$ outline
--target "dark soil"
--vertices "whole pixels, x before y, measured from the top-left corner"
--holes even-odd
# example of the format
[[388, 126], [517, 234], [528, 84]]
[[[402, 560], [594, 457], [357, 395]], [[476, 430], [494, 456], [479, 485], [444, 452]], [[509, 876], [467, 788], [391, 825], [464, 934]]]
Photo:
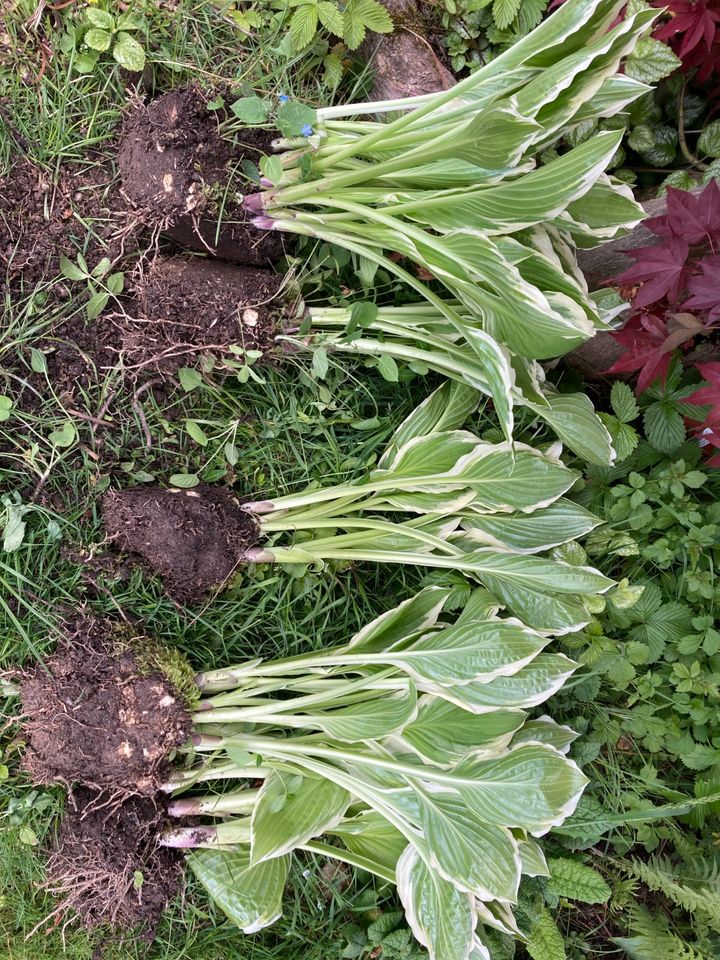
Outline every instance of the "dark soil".
[[67, 809], [60, 828], [57, 844], [48, 861], [46, 886], [61, 899], [60, 909], [74, 910], [88, 928], [110, 925], [126, 931], [142, 925], [144, 937], [151, 939], [167, 905], [179, 892], [182, 880], [183, 858], [180, 852], [159, 846], [157, 840], [167, 821], [166, 810], [150, 797], [131, 797], [118, 804], [109, 803], [108, 796], [83, 788], [70, 795]]
[[256, 229], [241, 206], [241, 195], [226, 191], [233, 172], [245, 158], [254, 162], [270, 150], [270, 143], [276, 134], [272, 130], [252, 129], [243, 132], [236, 145], [219, 135], [217, 116], [207, 110], [207, 97], [195, 87], [168, 92], [147, 105], [138, 102], [126, 113], [118, 153], [118, 161], [126, 197], [148, 224], [166, 231], [176, 243], [238, 263], [261, 265], [280, 258], [283, 251], [283, 239], [277, 234]]
[[160, 673], [140, 666], [138, 659], [151, 642], [125, 628], [118, 628], [106, 621], [81, 618], [68, 626], [68, 638], [46, 662], [27, 671], [20, 684], [27, 746], [23, 763], [32, 780], [40, 785], [58, 781], [68, 784], [80, 783], [118, 795], [155, 793], [165, 774], [170, 751], [187, 740], [191, 726], [190, 716], [173, 685]]
[[176, 490], [157, 487], [139, 487], [118, 491], [110, 490], [103, 497], [103, 519], [106, 533], [118, 549], [140, 556], [149, 569], [162, 577], [168, 594], [179, 601], [189, 603], [200, 601], [209, 591], [222, 585], [234, 571], [246, 550], [258, 541], [258, 526], [228, 490], [207, 486], [200, 486], [189, 490]]
[[[105, 161], [86, 165], [74, 164], [63, 167], [57, 178], [24, 159], [17, 159], [8, 174], [0, 180], [0, 292], [7, 286], [13, 290], [22, 282], [27, 290], [46, 277], [57, 276], [60, 255], [64, 254], [74, 261], [78, 251], [85, 248], [85, 256], [91, 268], [105, 255], [114, 261], [134, 244], [135, 226], [128, 220], [112, 165]], [[58, 284], [54, 292], [57, 297], [69, 296], [68, 289]], [[92, 223], [94, 233], [86, 247], [87, 223]]]
[[131, 370], [137, 365], [171, 373], [194, 359], [200, 351], [227, 354], [230, 344], [247, 349], [267, 350], [272, 344], [282, 305], [274, 301], [282, 282], [281, 277], [257, 268], [236, 266], [197, 257], [161, 257], [156, 260], [139, 288], [139, 321], [127, 323], [123, 347], [126, 364]]

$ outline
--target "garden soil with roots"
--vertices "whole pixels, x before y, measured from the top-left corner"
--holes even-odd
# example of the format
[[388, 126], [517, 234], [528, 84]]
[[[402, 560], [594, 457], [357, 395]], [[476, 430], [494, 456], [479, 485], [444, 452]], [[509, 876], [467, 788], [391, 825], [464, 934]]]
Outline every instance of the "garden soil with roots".
[[[82, 616], [65, 624], [66, 635], [53, 656], [22, 674], [20, 685], [26, 746], [24, 766], [34, 784], [62, 783], [68, 788], [67, 810], [48, 862], [46, 886], [60, 899], [56, 914], [72, 908], [89, 928], [107, 923], [125, 929], [140, 925], [150, 937], [170, 900], [178, 893], [182, 878], [182, 859], [160, 846], [157, 841], [168, 820], [166, 806], [159, 788], [168, 771], [171, 752], [188, 740], [192, 720], [178, 687], [158, 667], [163, 655], [155, 644], [128, 626]], [[169, 671], [186, 681], [174, 660], [168, 660]]]
[[[219, 136], [217, 116], [205, 108], [210, 94], [189, 88], [167, 93], [146, 104], [136, 101], [127, 108], [118, 136], [115, 165], [107, 156], [61, 167], [56, 175], [20, 158], [0, 182], [0, 289], [19, 310], [28, 292], [41, 281], [55, 281], [47, 285], [47, 311], [60, 316], [34, 345], [45, 353], [49, 376], [57, 392], [72, 397], [88, 387], [102, 383], [109, 369], [120, 366], [130, 381], [174, 372], [203, 353], [225, 354], [230, 346], [266, 350], [272, 343], [278, 309], [272, 304], [282, 281], [270, 268], [284, 253], [283, 240], [278, 234], [258, 230], [247, 222], [236, 189], [244, 184], [232, 180], [244, 160], [255, 162], [270, 149], [274, 130], [243, 130], [234, 143]], [[88, 296], [85, 282], [59, 278], [62, 255], [74, 263], [81, 250], [91, 271], [104, 257], [112, 262], [111, 271], [125, 272], [125, 288], [94, 321], [86, 323], [77, 308]], [[27, 366], [6, 355], [2, 366], [26, 378]], [[183, 256], [168, 238], [203, 255], [195, 258]]]
[[242, 507], [229, 490], [218, 487], [199, 486], [186, 491], [142, 486], [119, 491], [109, 490], [103, 497], [103, 520], [106, 534], [116, 548], [138, 556], [149, 570], [161, 576], [167, 593], [178, 601], [185, 603], [200, 602], [212, 589], [221, 587], [233, 573], [245, 554], [258, 540], [258, 528], [255, 521]]

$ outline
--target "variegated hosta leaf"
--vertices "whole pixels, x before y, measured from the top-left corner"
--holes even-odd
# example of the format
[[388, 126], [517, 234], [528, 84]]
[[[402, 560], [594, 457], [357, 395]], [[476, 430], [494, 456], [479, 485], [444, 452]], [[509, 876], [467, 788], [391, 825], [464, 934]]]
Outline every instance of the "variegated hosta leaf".
[[384, 738], [403, 727], [414, 718], [417, 707], [417, 699], [415, 687], [411, 680], [405, 688], [380, 698], [368, 698], [362, 703], [339, 707], [329, 710], [296, 714], [294, 719], [296, 724], [306, 726], [310, 729], [319, 729], [334, 739], [346, 742], [354, 742]]
[[501, 757], [488, 760], [466, 759], [453, 769], [453, 784], [468, 807], [477, 817], [487, 823], [525, 829], [537, 836], [544, 834], [553, 826], [561, 823], [573, 812], [588, 781], [574, 762], [550, 746], [530, 743], [514, 747]]
[[464, 424], [477, 407], [478, 399], [477, 392], [465, 385], [450, 380], [435, 391], [413, 411], [397, 429], [378, 463], [379, 469], [386, 469], [396, 456], [398, 450], [415, 437], [424, 437], [433, 433], [457, 430]]
[[441, 232], [457, 229], [460, 224], [468, 224], [490, 236], [501, 235], [556, 218], [569, 204], [583, 196], [606, 168], [622, 140], [623, 131], [604, 131], [542, 167], [513, 181], [473, 191], [466, 191], [402, 209], [403, 214], [411, 219], [419, 221]]
[[431, 585], [394, 608], [382, 614], [355, 634], [347, 646], [348, 651], [372, 653], [391, 649], [398, 643], [416, 634], [426, 631], [435, 625], [449, 597], [450, 589]]
[[497, 620], [477, 621], [453, 626], [423, 635], [405, 647], [366, 655], [366, 664], [392, 664], [418, 681], [437, 685], [467, 683], [477, 680], [486, 683], [498, 676], [511, 675], [533, 660], [550, 641], [524, 626], [517, 620]]
[[563, 394], [545, 393], [546, 406], [526, 401], [526, 406], [533, 410], [551, 426], [561, 441], [588, 462], [606, 466], [614, 462], [615, 452], [609, 432], [595, 412], [591, 400], [584, 394]]
[[451, 766], [469, 755], [486, 757], [499, 754], [508, 746], [525, 721], [525, 713], [517, 710], [501, 710], [480, 714], [469, 714], [467, 710], [439, 697], [431, 696], [422, 698], [416, 718], [404, 728], [398, 739], [420, 755], [423, 760], [442, 767]]
[[346, 791], [330, 781], [275, 771], [265, 781], [260, 791], [251, 819], [251, 863], [256, 864], [282, 856], [335, 825], [340, 821], [351, 799]]
[[[514, 674], [498, 677], [487, 683], [451, 684], [443, 687], [440, 695], [469, 711], [481, 713], [505, 707], [528, 708], [544, 703], [561, 688], [577, 668], [577, 664], [562, 654], [552, 653], [542, 653]], [[420, 684], [420, 689], [426, 689], [426, 684]], [[427, 685], [428, 690], [434, 689]]]
[[532, 876], [549, 876], [550, 874], [544, 854], [539, 844], [530, 839], [526, 839], [519, 842], [519, 849], [522, 865], [522, 871], [523, 875]]
[[201, 850], [192, 854], [188, 862], [194, 873], [213, 901], [221, 908], [228, 918], [247, 934], [255, 933], [276, 921], [282, 913], [282, 899], [288, 871], [288, 857], [280, 857], [255, 865], [251, 865], [249, 851]]
[[573, 501], [562, 498], [548, 506], [530, 513], [474, 515], [468, 512], [461, 523], [468, 542], [508, 549], [520, 554], [531, 554], [547, 550], [562, 543], [582, 538], [602, 522]]
[[430, 960], [468, 960], [472, 951], [476, 918], [471, 895], [461, 892], [452, 884], [426, 865], [412, 845], [408, 845], [397, 865], [397, 884], [398, 894], [405, 910], [407, 921], [416, 939], [428, 949]]
[[344, 845], [351, 851], [390, 870], [395, 870], [397, 862], [407, 844], [405, 837], [383, 816], [374, 809], [365, 809], [352, 818], [347, 818], [327, 832], [341, 839]]
[[534, 556], [526, 556], [486, 549], [473, 551], [465, 555], [462, 568], [479, 579], [507, 608], [536, 630], [562, 634], [581, 628], [589, 619], [581, 599], [583, 594], [604, 593], [614, 583], [592, 568], [561, 563]]
[[523, 444], [486, 444], [472, 434], [460, 430], [415, 438], [399, 448], [393, 460], [382, 470], [375, 470], [367, 484], [376, 493], [394, 495], [395, 491], [442, 494], [470, 489], [475, 493], [470, 505], [474, 511], [485, 513], [535, 510], [554, 501], [574, 485], [578, 475], [557, 461]]
[[424, 839], [418, 842], [420, 849], [442, 876], [458, 888], [484, 901], [496, 900], [511, 902], [516, 901], [521, 872], [521, 861], [517, 842], [510, 831], [504, 827], [482, 821], [473, 815], [459, 796], [451, 792], [426, 790], [416, 785], [415, 791], [419, 801], [419, 813]]
[[528, 742], [536, 742], [548, 744], [564, 754], [568, 753], [571, 745], [577, 738], [578, 734], [568, 726], [558, 724], [548, 716], [543, 716], [527, 722], [518, 732], [513, 739], [513, 745]]

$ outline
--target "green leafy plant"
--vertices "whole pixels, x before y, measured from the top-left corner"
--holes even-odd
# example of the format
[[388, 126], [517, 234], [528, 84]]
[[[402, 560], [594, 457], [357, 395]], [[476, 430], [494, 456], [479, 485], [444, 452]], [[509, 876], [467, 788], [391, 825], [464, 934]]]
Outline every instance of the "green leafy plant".
[[[323, 362], [327, 351], [363, 356], [371, 359], [383, 376], [392, 382], [399, 379], [399, 365], [406, 364], [413, 373], [422, 374], [432, 371], [461, 382], [486, 395], [493, 395], [483, 366], [476, 354], [459, 340], [456, 329], [435, 306], [421, 303], [395, 307], [379, 308], [371, 303], [356, 303], [350, 308], [311, 308], [297, 335], [285, 337], [297, 347], [311, 347], [314, 351], [314, 367]], [[543, 368], [538, 362], [527, 360], [525, 369], [531, 376], [532, 390], [523, 391], [517, 379], [511, 387], [510, 393], [513, 404], [529, 408], [546, 423], [566, 446], [588, 462], [609, 466], [616, 452], [605, 424], [594, 412], [591, 402], [585, 394], [562, 394], [546, 383]], [[461, 303], [448, 303], [470, 328], [473, 323], [472, 314]]]
[[[650, 26], [655, 12], [642, 10], [607, 31], [616, 7], [598, 0], [571, 0], [527, 37], [447, 92], [372, 107], [405, 112], [391, 123], [336, 119], [369, 112], [366, 103], [319, 110], [317, 128], [308, 141], [290, 141], [281, 160], [284, 173], [271, 190], [245, 197], [246, 208], [258, 212], [257, 226], [307, 235], [347, 249], [396, 276], [428, 301], [457, 336], [461, 347], [480, 365], [507, 438], [513, 433], [513, 387], [532, 403], [539, 402], [532, 361], [559, 355], [590, 337], [604, 322], [575, 263], [574, 248], [611, 237], [639, 221], [643, 213], [626, 188], [602, 174], [622, 139], [619, 131], [603, 132], [540, 167], [537, 159], [568, 130], [587, 120], [618, 113], [646, 90], [642, 83], [617, 75], [620, 63]], [[385, 251], [410, 259], [443, 288], [447, 299]]]
[[89, 298], [86, 305], [86, 315], [89, 322], [96, 319], [105, 308], [111, 298], [119, 295], [124, 290], [124, 274], [120, 272], [110, 273], [112, 265], [108, 258], [104, 258], [91, 270], [82, 254], [78, 253], [75, 264], [62, 254], [60, 258], [60, 272], [64, 278], [73, 281], [85, 282], [89, 294]]
[[[244, 503], [243, 508], [257, 520], [260, 534], [274, 542], [246, 549], [244, 561], [322, 566], [327, 560], [410, 564], [463, 572], [484, 584], [509, 610], [537, 629], [565, 632], [576, 629], [588, 619], [583, 597], [605, 592], [613, 583], [589, 567], [574, 566], [538, 555], [559, 544], [570, 542], [592, 530], [597, 522], [592, 515], [563, 496], [574, 484], [578, 475], [564, 467], [551, 451], [544, 453], [521, 444], [490, 444], [460, 428], [477, 404], [477, 392], [451, 381], [428, 398], [401, 425], [372, 473], [355, 482], [333, 487], [315, 487], [275, 499]], [[295, 535], [292, 546], [275, 545], [274, 538], [285, 531]], [[402, 512], [414, 514], [413, 519], [398, 521], [387, 518]]]
[[144, 68], [146, 60], [145, 50], [134, 34], [144, 29], [144, 22], [134, 15], [126, 13], [115, 14], [98, 5], [88, 5], [82, 9], [80, 23], [76, 22], [74, 11], [69, 11], [65, 32], [60, 43], [61, 49], [67, 54], [73, 54], [73, 68], [81, 73], [91, 73], [96, 67], [103, 53], [109, 53], [120, 66], [132, 72], [141, 72]]
[[[546, 716], [531, 721], [524, 710], [548, 699], [574, 670], [572, 660], [542, 651], [550, 641], [513, 618], [499, 618], [497, 604], [483, 588], [473, 592], [456, 619], [443, 614], [453, 589], [430, 586], [362, 629], [344, 647], [267, 662], [256, 660], [201, 674], [197, 681], [204, 698], [194, 714], [193, 756], [208, 754], [207, 762], [176, 772], [165, 787], [169, 792], [214, 780], [243, 780], [241, 789], [171, 801], [170, 815], [214, 817], [218, 823], [171, 829], [160, 842], [173, 847], [202, 848], [189, 863], [212, 898], [247, 933], [272, 923], [279, 915], [290, 853], [304, 850], [346, 862], [397, 886], [409, 926], [434, 960], [458, 960], [489, 955], [483, 943], [485, 926], [519, 935], [512, 913], [522, 875], [568, 877], [556, 867], [548, 871], [540, 846], [533, 840], [572, 813], [587, 781], [565, 754], [575, 735]], [[386, 923], [371, 935], [390, 935], [397, 925]], [[394, 941], [408, 956], [407, 939], [401, 934]]]
[[383, 34], [393, 32], [393, 22], [386, 8], [376, 0], [344, 0], [340, 3], [333, 0], [287, 0], [284, 4], [293, 10], [289, 23], [289, 35], [294, 50], [301, 50], [313, 42], [320, 27], [324, 28], [327, 32], [342, 39], [350, 50], [356, 50], [365, 38], [367, 31]]

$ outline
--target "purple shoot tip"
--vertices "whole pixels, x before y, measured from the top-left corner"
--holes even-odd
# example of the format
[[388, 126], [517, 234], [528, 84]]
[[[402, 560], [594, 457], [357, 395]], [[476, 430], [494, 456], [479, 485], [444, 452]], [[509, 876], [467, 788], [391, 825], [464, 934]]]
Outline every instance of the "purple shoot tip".
[[252, 224], [259, 229], [266, 230], [273, 230], [277, 229], [276, 222], [272, 217], [266, 216], [257, 216], [252, 219]]
[[253, 213], [261, 213], [264, 209], [264, 199], [262, 193], [257, 192], [246, 195], [243, 200], [243, 206], [249, 211]]
[[274, 555], [271, 551], [261, 548], [250, 548], [243, 554], [242, 561], [250, 563], [271, 563], [275, 560]]

